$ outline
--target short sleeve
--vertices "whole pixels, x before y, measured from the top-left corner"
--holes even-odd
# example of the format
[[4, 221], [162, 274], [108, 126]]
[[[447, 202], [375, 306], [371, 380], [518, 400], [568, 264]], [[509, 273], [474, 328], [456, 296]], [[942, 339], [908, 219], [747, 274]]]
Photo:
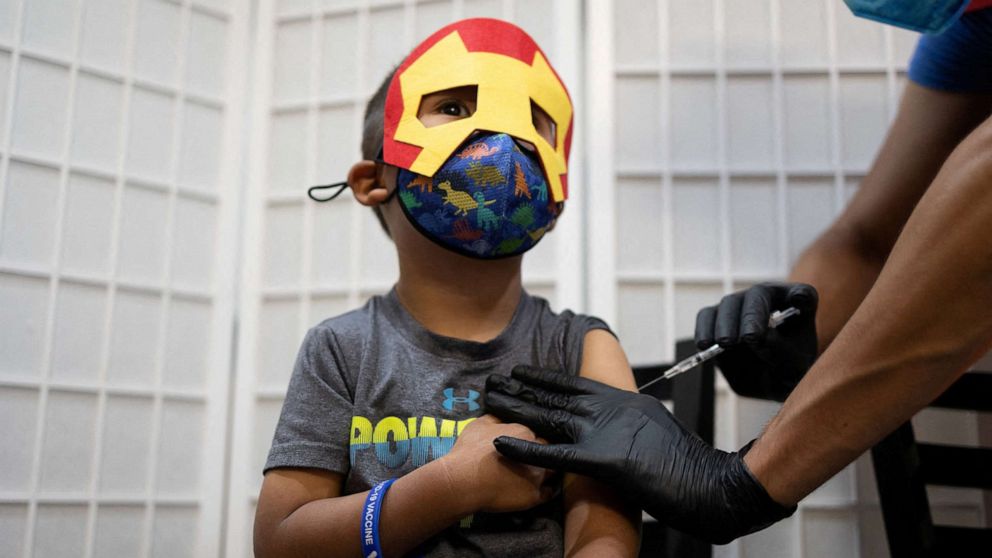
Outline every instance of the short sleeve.
[[588, 332], [599, 329], [604, 330], [616, 337], [616, 335], [605, 322], [597, 317], [579, 314], [568, 316], [569, 313], [564, 313], [562, 317], [568, 317], [567, 324], [562, 340], [562, 352], [564, 367], [569, 374], [578, 375], [581, 369], [585, 337]]
[[960, 93], [992, 93], [992, 7], [965, 14], [947, 30], [938, 35], [921, 35], [908, 68], [909, 78], [916, 83], [929, 88]]
[[345, 363], [337, 339], [329, 329], [317, 327], [310, 330], [302, 343], [293, 371], [264, 471], [279, 467], [300, 467], [317, 468], [339, 473], [347, 473], [350, 467], [349, 456], [349, 438], [350, 424], [353, 413], [353, 394], [346, 379]]

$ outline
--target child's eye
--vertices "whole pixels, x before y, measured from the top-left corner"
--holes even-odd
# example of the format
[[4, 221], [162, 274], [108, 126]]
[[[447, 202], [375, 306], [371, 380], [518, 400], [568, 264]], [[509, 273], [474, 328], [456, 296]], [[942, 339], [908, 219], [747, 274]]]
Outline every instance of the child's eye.
[[428, 94], [422, 97], [418, 110], [417, 117], [425, 127], [430, 127], [444, 124], [471, 117], [476, 111], [477, 86], [461, 86]]
[[545, 111], [532, 100], [531, 102], [532, 122], [536, 131], [554, 147], [556, 144], [556, 123]]
[[439, 105], [438, 110], [439, 113], [449, 116], [458, 117], [467, 117], [471, 115], [469, 109], [464, 103], [457, 101], [446, 101]]

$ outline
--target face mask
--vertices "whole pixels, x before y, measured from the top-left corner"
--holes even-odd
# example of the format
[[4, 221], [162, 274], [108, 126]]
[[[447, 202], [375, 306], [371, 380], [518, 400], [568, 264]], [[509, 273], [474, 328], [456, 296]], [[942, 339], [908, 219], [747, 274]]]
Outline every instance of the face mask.
[[431, 178], [402, 169], [398, 172], [396, 193], [403, 211], [414, 227], [431, 240], [445, 248], [470, 257], [492, 259], [522, 254], [537, 244], [557, 218], [563, 205], [550, 199], [542, 168], [533, 155], [527, 153], [507, 133], [474, 136], [452, 155]]
[[958, 19], [971, 0], [930, 0], [926, 1], [912, 0], [844, 0], [855, 15], [880, 22], [913, 30], [921, 33], [940, 34]]

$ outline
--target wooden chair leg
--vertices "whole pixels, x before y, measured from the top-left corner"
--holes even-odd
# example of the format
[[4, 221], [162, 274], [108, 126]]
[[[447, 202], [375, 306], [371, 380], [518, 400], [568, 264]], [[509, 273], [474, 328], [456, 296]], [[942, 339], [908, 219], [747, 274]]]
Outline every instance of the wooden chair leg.
[[926, 557], [934, 555], [936, 536], [921, 471], [919, 457], [911, 424], [907, 422], [872, 448], [872, 456], [890, 553], [893, 558]]

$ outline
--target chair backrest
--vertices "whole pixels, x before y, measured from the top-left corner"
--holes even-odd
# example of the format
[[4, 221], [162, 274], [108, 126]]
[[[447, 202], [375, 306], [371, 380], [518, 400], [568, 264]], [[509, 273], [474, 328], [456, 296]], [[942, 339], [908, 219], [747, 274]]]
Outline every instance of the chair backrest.
[[[662, 400], [671, 400], [673, 404], [673, 414], [686, 428], [694, 432], [711, 445], [714, 439], [715, 373], [712, 362], [706, 362], [698, 368], [669, 380], [662, 380], [650, 386], [643, 392]], [[644, 522], [640, 556], [648, 557], [711, 558], [713, 549], [709, 543], [656, 522]], [[675, 363], [633, 367], [635, 381], [639, 387], [658, 377]], [[693, 355], [697, 351], [693, 339], [677, 341], [676, 348], [676, 362]]]
[[[989, 556], [992, 551], [992, 529], [982, 529], [935, 525], [932, 519], [926, 489], [926, 485], [979, 488], [992, 491], [992, 448], [951, 446], [916, 442], [911, 423], [907, 422], [872, 448], [873, 463], [890, 552], [893, 558]], [[931, 403], [931, 407], [992, 412], [992, 374], [971, 372], [964, 375], [943, 394]]]

